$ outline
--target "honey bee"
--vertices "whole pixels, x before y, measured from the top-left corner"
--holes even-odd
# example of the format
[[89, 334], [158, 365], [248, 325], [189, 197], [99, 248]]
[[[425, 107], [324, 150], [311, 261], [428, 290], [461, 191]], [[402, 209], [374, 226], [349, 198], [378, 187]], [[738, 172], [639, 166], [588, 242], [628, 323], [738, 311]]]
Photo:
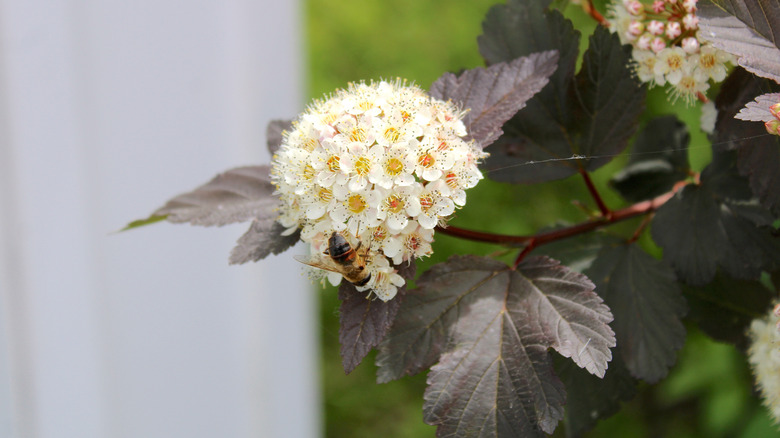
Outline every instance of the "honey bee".
[[302, 263], [324, 270], [341, 274], [345, 279], [356, 286], [365, 286], [371, 279], [371, 274], [366, 268], [366, 259], [368, 258], [369, 246], [361, 250], [362, 242], [354, 249], [343, 235], [337, 232], [333, 232], [328, 241], [328, 249], [323, 253], [329, 257], [317, 256], [295, 256], [295, 259]]

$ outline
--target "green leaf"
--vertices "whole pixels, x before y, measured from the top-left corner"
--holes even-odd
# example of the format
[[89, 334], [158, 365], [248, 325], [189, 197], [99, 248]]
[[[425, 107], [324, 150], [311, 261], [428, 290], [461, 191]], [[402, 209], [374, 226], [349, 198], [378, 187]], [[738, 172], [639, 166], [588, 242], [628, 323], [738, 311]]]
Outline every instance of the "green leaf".
[[685, 340], [685, 330], [681, 320], [686, 311], [685, 301], [682, 296], [673, 271], [665, 264], [649, 255], [635, 244], [604, 247], [586, 273], [596, 284], [596, 290], [614, 312], [615, 318], [613, 324], [621, 357], [632, 376], [654, 383], [664, 378], [676, 359], [676, 351], [681, 348]]
[[697, 14], [700, 19], [698, 36], [712, 43], [715, 47], [737, 56], [739, 64], [756, 75], [780, 82], [780, 5], [777, 0], [711, 0], [699, 2]]
[[469, 134], [469, 138], [474, 139], [483, 148], [493, 143], [502, 133], [502, 125], [524, 107], [526, 102], [548, 83], [548, 77], [554, 72], [557, 65], [557, 52], [547, 51], [492, 65], [486, 69], [480, 67], [467, 70], [457, 76], [451, 73], [446, 73], [432, 84], [430, 91], [431, 96], [444, 100], [451, 100], [459, 103], [461, 107], [469, 110], [463, 120]]
[[665, 116], [651, 120], [638, 135], [634, 143], [631, 155], [627, 166], [610, 180], [610, 185], [626, 199], [632, 202], [637, 202], [658, 196], [671, 190], [676, 183], [686, 178], [690, 170], [687, 151], [690, 138], [686, 125], [673, 116]]
[[702, 287], [683, 286], [683, 291], [688, 303], [690, 310], [688, 318], [696, 322], [705, 333], [718, 341], [731, 343], [743, 350], [747, 348], [748, 340], [746, 335], [747, 329], [753, 320], [764, 316], [771, 304], [775, 294], [759, 281], [753, 280], [738, 280], [719, 273], [711, 283]]
[[688, 185], [658, 210], [653, 220], [652, 235], [656, 243], [664, 249], [664, 258], [675, 270], [680, 279], [691, 285], [703, 285], [711, 281], [720, 266], [728, 275], [741, 279], [757, 279], [763, 269], [773, 269], [780, 261], [780, 240], [773, 231], [771, 215], [756, 202], [750, 199], [752, 195], [746, 181], [737, 174], [733, 153], [716, 152], [713, 161], [701, 174], [701, 186]]
[[119, 231], [121, 232], [140, 227], [152, 224], [163, 221], [167, 218], [167, 215], [157, 215], [153, 214], [145, 219], [141, 219], [135, 220], [131, 222]]
[[560, 54], [559, 67], [547, 86], [530, 100], [525, 108], [504, 126], [505, 134], [489, 150], [491, 155], [484, 164], [490, 177], [499, 181], [517, 183], [533, 183], [565, 178], [583, 169], [594, 170], [611, 160], [625, 148], [628, 139], [636, 131], [638, 115], [643, 111], [644, 88], [629, 70], [630, 48], [621, 46], [618, 37], [599, 27], [591, 37], [589, 47], [584, 56], [581, 72], [574, 77], [579, 36], [570, 23], [557, 12], [544, 10], [535, 2], [510, 1], [507, 5], [493, 8], [483, 26], [486, 33], [479, 38], [481, 52], [489, 62], [497, 62], [508, 56], [521, 56], [525, 51], [556, 49]]
[[608, 309], [593, 291], [593, 285], [587, 278], [545, 257], [531, 257], [514, 269], [487, 257], [464, 256], [436, 265], [418, 279], [417, 288], [408, 293], [391, 332], [380, 347], [380, 380], [388, 380], [417, 370], [441, 354], [438, 364], [431, 369], [425, 396], [424, 414], [427, 423], [438, 425], [440, 436], [478, 434], [482, 436], [533, 436], [552, 431], [561, 418], [564, 395], [560, 381], [555, 377], [547, 349], [551, 347], [595, 375], [603, 377], [615, 338], [608, 324], [612, 317]]

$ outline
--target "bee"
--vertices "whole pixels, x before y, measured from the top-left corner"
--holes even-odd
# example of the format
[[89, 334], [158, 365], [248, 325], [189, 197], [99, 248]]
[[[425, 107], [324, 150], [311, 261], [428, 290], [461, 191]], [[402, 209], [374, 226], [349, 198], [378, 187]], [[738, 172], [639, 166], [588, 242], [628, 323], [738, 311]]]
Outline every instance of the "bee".
[[295, 259], [302, 263], [324, 270], [341, 274], [345, 279], [356, 286], [365, 286], [371, 279], [371, 274], [366, 268], [366, 260], [368, 257], [369, 247], [361, 249], [362, 243], [359, 243], [354, 249], [343, 235], [337, 232], [333, 232], [328, 241], [328, 249], [322, 253], [329, 257], [317, 256], [295, 256]]

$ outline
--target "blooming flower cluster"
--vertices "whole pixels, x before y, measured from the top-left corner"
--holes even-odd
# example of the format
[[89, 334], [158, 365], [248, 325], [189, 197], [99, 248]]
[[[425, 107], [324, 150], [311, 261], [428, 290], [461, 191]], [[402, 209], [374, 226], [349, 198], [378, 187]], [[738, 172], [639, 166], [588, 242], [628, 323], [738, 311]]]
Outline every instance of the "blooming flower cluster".
[[[370, 290], [383, 301], [391, 300], [404, 281], [389, 262], [396, 265], [430, 254], [435, 226], [445, 223], [455, 209], [466, 202], [465, 190], [475, 186], [483, 176], [476, 166], [486, 155], [475, 142], [466, 140], [467, 131], [461, 119], [464, 113], [451, 102], [444, 102], [431, 97], [418, 87], [398, 81], [388, 82], [350, 84], [346, 90], [340, 90], [326, 100], [316, 101], [294, 122], [291, 131], [284, 134], [282, 145], [273, 157], [271, 176], [281, 200], [279, 222], [291, 233], [301, 228], [301, 239], [311, 244], [312, 255], [321, 254], [328, 249], [328, 239], [335, 232], [341, 233], [353, 247], [369, 251], [366, 260], [371, 279], [361, 290]], [[327, 276], [335, 285], [342, 277], [335, 273]]]
[[780, 422], [780, 304], [777, 304], [774, 308], [766, 317], [754, 320], [751, 325], [749, 333], [751, 340], [751, 345], [748, 351], [748, 357], [756, 379], [757, 384], [761, 391], [764, 402], [776, 422]]
[[650, 84], [663, 86], [669, 84], [669, 92], [674, 100], [681, 98], [690, 103], [709, 88], [709, 79], [720, 82], [727, 76], [726, 62], [734, 62], [731, 55], [698, 38], [697, 0], [655, 0], [650, 4], [637, 0], [618, 0], [610, 6], [610, 23], [612, 30], [618, 34], [622, 43], [632, 45], [637, 77], [642, 81]]

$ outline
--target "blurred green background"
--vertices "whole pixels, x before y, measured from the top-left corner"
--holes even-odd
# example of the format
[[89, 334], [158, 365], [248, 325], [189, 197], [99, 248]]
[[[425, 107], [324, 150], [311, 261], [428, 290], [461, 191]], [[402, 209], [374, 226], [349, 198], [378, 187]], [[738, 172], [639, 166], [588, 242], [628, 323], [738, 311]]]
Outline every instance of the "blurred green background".
[[[481, 32], [481, 21], [495, 1], [397, 0], [392, 2], [364, 0], [307, 0], [306, 7], [307, 49], [310, 69], [308, 79], [309, 97], [318, 98], [353, 81], [401, 77], [412, 81], [426, 89], [444, 72], [485, 65], [478, 53], [476, 38]], [[624, 406], [619, 414], [601, 423], [588, 435], [594, 437], [767, 437], [780, 436], [752, 391], [751, 376], [743, 356], [730, 346], [713, 342], [689, 325], [689, 338], [668, 378], [655, 387], [643, 387], [638, 396]], [[322, 379], [325, 431], [328, 438], [434, 437], [436, 429], [423, 423], [422, 409], [425, 374], [381, 385], [375, 383], [374, 353], [370, 354], [354, 372], [345, 377], [340, 361], [338, 339], [338, 301], [335, 289], [320, 290]], [[484, 180], [468, 193], [468, 202], [451, 223], [462, 227], [509, 234], [526, 234], [559, 221], [577, 222], [588, 218], [576, 201], [595, 208], [580, 179], [571, 178], [553, 183], [515, 186]], [[660, 114], [675, 113], [692, 128], [691, 161], [694, 169], [701, 170], [710, 160], [709, 144], [698, 130], [699, 109], [667, 104], [665, 93], [657, 88], [651, 92], [645, 120]], [[418, 273], [454, 254], [493, 254], [502, 248], [437, 235], [433, 256], [419, 264]], [[608, 205], [616, 208], [626, 204], [605, 185], [611, 175], [626, 163], [622, 156], [596, 172], [594, 177]], [[564, 12], [583, 33], [582, 51], [596, 23], [576, 5], [569, 5]], [[485, 229], [484, 216], [498, 205], [514, 208], [497, 210], [491, 217], [489, 230]], [[630, 222], [612, 228], [631, 230], [638, 225]], [[649, 239], [642, 238], [643, 245], [657, 254]], [[555, 436], [564, 436], [562, 423]], [[602, 3], [597, 2], [597, 10], [606, 11]]]

